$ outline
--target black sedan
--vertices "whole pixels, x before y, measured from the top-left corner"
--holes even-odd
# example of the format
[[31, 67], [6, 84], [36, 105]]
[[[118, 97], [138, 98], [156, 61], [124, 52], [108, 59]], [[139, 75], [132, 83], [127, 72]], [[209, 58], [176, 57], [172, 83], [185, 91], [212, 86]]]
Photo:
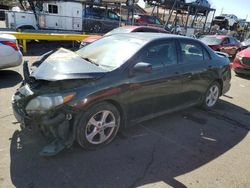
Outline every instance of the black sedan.
[[119, 129], [167, 113], [192, 106], [199, 105], [207, 109], [212, 108], [220, 96], [229, 90], [231, 75], [228, 57], [219, 55], [198, 40], [174, 35], [151, 33], [131, 33], [129, 34], [119, 34], [105, 37], [75, 52], [70, 51], [62, 48], [45, 54], [40, 61], [34, 63], [31, 74], [25, 62], [24, 67], [24, 80], [22, 85], [13, 96], [13, 108], [16, 119], [20, 122], [22, 127], [38, 128], [46, 135], [51, 135], [55, 139], [51, 144], [43, 148], [41, 155], [54, 155], [66, 147], [70, 147], [75, 140], [84, 148], [95, 149], [112, 141], [115, 137]]

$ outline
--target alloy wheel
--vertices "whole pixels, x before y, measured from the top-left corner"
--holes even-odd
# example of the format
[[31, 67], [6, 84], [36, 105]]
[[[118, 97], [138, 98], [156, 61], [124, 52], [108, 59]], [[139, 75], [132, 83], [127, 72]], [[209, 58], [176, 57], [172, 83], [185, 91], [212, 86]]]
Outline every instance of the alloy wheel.
[[114, 115], [111, 111], [107, 110], [103, 110], [98, 112], [91, 117], [90, 118], [87, 124], [85, 131], [85, 136], [89, 143], [97, 145], [97, 144], [101, 144], [108, 140], [115, 130], [117, 123]]
[[206, 105], [209, 107], [213, 107], [216, 103], [219, 97], [219, 87], [215, 84], [216, 85], [212, 85], [208, 91], [206, 97]]

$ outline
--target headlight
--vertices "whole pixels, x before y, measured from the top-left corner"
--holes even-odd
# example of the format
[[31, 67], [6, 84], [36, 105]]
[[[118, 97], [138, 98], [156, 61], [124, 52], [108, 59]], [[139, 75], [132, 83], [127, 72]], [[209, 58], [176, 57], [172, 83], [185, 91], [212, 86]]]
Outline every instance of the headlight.
[[58, 106], [68, 102], [75, 96], [75, 93], [68, 93], [70, 94], [63, 95], [59, 94], [45, 95], [38, 96], [29, 101], [27, 106], [26, 107], [26, 111], [28, 114], [37, 113], [43, 113], [48, 110], [52, 109]]

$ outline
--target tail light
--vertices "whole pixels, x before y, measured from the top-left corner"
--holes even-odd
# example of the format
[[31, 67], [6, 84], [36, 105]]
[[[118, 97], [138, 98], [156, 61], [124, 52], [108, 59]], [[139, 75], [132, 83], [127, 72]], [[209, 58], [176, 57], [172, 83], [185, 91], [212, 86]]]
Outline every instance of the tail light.
[[1, 44], [6, 45], [11, 47], [15, 50], [18, 51], [19, 49], [19, 47], [18, 47], [16, 42], [6, 41], [0, 41]]

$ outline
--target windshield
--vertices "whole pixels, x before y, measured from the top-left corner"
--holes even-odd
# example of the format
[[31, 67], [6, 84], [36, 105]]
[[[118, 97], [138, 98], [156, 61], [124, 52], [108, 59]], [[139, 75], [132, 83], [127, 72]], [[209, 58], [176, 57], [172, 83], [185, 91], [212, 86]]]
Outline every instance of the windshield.
[[130, 33], [131, 32], [131, 28], [126, 28], [121, 27], [114, 29], [104, 35], [105, 36], [106, 36], [119, 33]]
[[205, 43], [208, 44], [220, 44], [222, 42], [222, 38], [218, 37], [210, 36], [203, 36], [205, 37], [201, 37], [200, 40]]
[[93, 43], [92, 43], [81, 49], [76, 52], [79, 55], [83, 58], [97, 65], [109, 70], [113, 70], [119, 67], [127, 60], [133, 55], [144, 45], [146, 41], [144, 40], [139, 39], [120, 35], [112, 35], [103, 38]]

